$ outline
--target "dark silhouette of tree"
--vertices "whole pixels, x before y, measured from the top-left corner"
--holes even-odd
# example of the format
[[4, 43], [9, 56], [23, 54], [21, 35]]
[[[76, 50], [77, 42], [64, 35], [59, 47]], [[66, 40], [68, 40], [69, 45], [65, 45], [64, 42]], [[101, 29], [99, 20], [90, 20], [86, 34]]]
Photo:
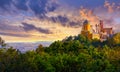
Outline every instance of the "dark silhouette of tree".
[[0, 36], [0, 46], [2, 47], [6, 46], [5, 42]]

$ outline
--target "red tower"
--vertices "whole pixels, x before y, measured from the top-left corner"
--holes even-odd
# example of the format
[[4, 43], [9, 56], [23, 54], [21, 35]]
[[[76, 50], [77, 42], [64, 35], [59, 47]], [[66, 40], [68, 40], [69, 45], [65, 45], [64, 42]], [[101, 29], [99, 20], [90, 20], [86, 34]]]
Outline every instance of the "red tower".
[[103, 22], [104, 21], [100, 20], [100, 30], [102, 33], [103, 29]]

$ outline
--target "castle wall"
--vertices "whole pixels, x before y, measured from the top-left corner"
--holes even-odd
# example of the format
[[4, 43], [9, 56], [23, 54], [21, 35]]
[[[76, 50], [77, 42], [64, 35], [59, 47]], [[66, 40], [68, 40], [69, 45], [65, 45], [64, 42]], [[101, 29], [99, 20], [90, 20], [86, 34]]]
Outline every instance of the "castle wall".
[[100, 34], [92, 34], [92, 39], [100, 39]]

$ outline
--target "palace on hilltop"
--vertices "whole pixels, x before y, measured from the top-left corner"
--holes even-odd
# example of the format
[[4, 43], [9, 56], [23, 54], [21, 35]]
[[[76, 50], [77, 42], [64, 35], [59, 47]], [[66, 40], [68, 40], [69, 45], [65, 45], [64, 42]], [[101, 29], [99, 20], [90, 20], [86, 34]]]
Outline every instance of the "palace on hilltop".
[[113, 28], [104, 28], [104, 24], [102, 20], [100, 20], [100, 23], [95, 25], [94, 26], [90, 24], [88, 20], [85, 20], [83, 24], [83, 25], [82, 29], [81, 34], [89, 38], [90, 39], [98, 39], [102, 41], [104, 41], [108, 38], [113, 36]]

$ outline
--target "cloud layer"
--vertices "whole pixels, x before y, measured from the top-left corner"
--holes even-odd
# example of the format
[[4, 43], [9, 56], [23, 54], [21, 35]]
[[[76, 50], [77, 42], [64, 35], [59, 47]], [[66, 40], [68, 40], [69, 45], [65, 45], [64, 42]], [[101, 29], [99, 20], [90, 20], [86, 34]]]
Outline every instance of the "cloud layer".
[[41, 27], [37, 27], [31, 24], [23, 23], [22, 22], [23, 27], [22, 27], [26, 32], [30, 31], [35, 30], [41, 33], [47, 34], [51, 34], [52, 32], [49, 31], [51, 30], [40, 28]]
[[82, 25], [84, 20], [89, 20], [92, 25], [98, 24], [99, 22], [99, 20], [103, 20], [105, 24], [105, 26], [112, 27], [114, 28], [115, 32], [116, 32], [120, 31], [118, 27], [120, 26], [120, 12], [119, 14], [120, 8], [120, 1], [118, 0], [91, 0], [93, 1], [85, 0], [76, 0], [78, 1], [70, 0], [28, 0], [0, 0], [0, 35], [7, 41], [13, 41], [10, 39], [14, 39], [14, 41], [21, 41], [23, 38], [25, 41], [29, 41], [31, 38], [33, 42], [34, 41], [45, 40], [60, 40], [70, 35], [76, 35], [80, 33]]

